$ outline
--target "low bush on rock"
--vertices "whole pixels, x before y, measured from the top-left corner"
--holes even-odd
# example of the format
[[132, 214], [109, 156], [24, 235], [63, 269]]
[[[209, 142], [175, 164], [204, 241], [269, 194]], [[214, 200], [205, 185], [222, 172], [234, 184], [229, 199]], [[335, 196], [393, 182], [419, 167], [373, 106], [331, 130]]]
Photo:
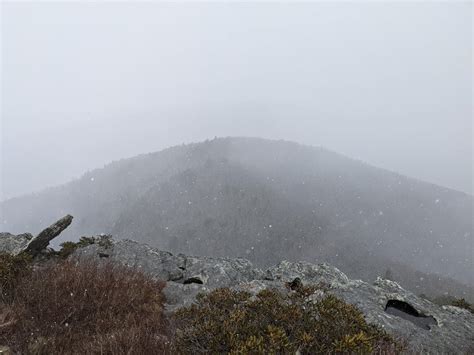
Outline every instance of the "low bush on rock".
[[76, 249], [90, 245], [96, 244], [102, 247], [107, 248], [111, 247], [113, 243], [111, 235], [100, 235], [95, 237], [94, 236], [90, 237], [86, 236], [81, 237], [78, 242], [67, 241], [61, 244], [61, 248], [58, 253], [60, 257], [66, 258], [73, 253]]
[[459, 298], [461, 299], [454, 299], [451, 303], [452, 306], [454, 306], [465, 309], [469, 311], [474, 314], [474, 306], [466, 301], [464, 298]]
[[[442, 295], [444, 296], [439, 296], [432, 299], [425, 297], [426, 298], [437, 305], [444, 306], [448, 305], [449, 306], [454, 306], [465, 309], [469, 311], [474, 314], [474, 306], [465, 299], [463, 298], [458, 298], [448, 295]], [[420, 295], [421, 298], [425, 295]]]
[[299, 352], [303, 354], [350, 353], [395, 353], [402, 350], [396, 341], [386, 333], [374, 326], [367, 324], [361, 312], [354, 306], [346, 303], [335, 297], [330, 295], [315, 303], [307, 301], [308, 289], [290, 293], [288, 297], [272, 290], [264, 290], [254, 297], [249, 293], [222, 288], [205, 295], [199, 295], [196, 304], [177, 311], [174, 318], [176, 330], [174, 348], [176, 353], [186, 354], [205, 353], [258, 354], [282, 354]]
[[131, 268], [109, 264], [101, 264], [91, 261], [76, 262], [67, 260], [43, 265], [22, 278], [14, 289], [12, 301], [0, 304], [0, 344], [7, 344], [15, 353], [30, 354], [129, 354], [162, 353], [168, 349], [167, 323], [162, 311], [164, 299], [162, 292], [165, 283], [158, 282]]

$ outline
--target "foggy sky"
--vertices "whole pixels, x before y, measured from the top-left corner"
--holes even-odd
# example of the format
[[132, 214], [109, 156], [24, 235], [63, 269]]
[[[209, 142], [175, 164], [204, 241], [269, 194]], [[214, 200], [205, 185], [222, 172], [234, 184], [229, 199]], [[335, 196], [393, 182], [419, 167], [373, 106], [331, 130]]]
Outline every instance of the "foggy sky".
[[1, 180], [0, 200], [61, 183], [113, 160], [158, 150], [173, 145], [221, 136], [255, 136], [290, 140], [324, 147], [406, 175], [472, 193], [473, 156], [472, 151], [472, 6], [471, 2], [337, 3], [286, 4], [266, 3], [252, 4], [180, 3], [170, 4], [121, 2], [117, 3], [2, 3]]

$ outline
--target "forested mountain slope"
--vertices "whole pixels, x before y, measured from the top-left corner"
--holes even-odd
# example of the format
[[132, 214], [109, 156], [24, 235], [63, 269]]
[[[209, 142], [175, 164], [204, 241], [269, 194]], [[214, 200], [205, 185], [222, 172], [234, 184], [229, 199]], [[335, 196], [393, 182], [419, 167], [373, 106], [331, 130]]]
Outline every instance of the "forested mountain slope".
[[[299, 145], [295, 143], [249, 138], [223, 138], [205, 142], [174, 147], [161, 151], [115, 162], [86, 174], [73, 182], [35, 194], [2, 202], [2, 230], [12, 232], [37, 231], [59, 216], [70, 213], [77, 218], [62, 239], [101, 233], [111, 233], [117, 238], [130, 238], [172, 251], [215, 256], [242, 256], [260, 265], [267, 265], [283, 259], [318, 262], [326, 260], [345, 270], [351, 277], [372, 278], [390, 269], [402, 284], [419, 285], [422, 290], [429, 285], [426, 279], [439, 281], [437, 276], [421, 276], [413, 271], [438, 274], [474, 286], [473, 261], [472, 196], [460, 192], [415, 180], [350, 159], [324, 149]], [[454, 280], [439, 282], [449, 290], [461, 286]]]

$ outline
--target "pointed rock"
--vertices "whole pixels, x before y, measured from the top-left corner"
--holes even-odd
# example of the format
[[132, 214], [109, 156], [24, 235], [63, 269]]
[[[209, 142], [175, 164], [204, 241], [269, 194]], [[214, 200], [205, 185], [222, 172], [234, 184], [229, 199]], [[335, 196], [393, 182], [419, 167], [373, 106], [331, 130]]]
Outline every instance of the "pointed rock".
[[49, 227], [45, 229], [36, 236], [31, 239], [26, 246], [22, 251], [27, 253], [33, 256], [37, 255], [48, 246], [50, 241], [56, 237], [70, 225], [73, 219], [72, 215], [67, 215], [56, 222]]

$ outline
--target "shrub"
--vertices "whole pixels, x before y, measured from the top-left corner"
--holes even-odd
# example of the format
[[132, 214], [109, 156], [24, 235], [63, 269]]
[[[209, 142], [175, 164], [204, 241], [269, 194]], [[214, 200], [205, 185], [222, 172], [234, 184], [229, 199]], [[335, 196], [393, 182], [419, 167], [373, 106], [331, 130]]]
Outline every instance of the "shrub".
[[199, 295], [196, 304], [178, 310], [174, 316], [176, 330], [175, 334], [174, 351], [183, 354], [206, 353], [256, 354], [277, 353], [294, 353], [298, 351], [305, 354], [345, 352], [353, 353], [392, 352], [400, 351], [401, 347], [387, 333], [365, 322], [363, 315], [357, 308], [340, 300], [334, 296], [328, 296], [316, 303], [307, 301], [307, 288], [302, 292], [295, 292], [286, 297], [273, 290], [263, 290], [254, 298], [249, 293], [223, 288], [214, 291], [207, 295]]
[[70, 255], [78, 248], [78, 244], [74, 242], [70, 241], [66, 241], [66, 242], [60, 244], [61, 248], [58, 253], [62, 258], [66, 258]]
[[31, 269], [31, 263], [32, 259], [29, 255], [25, 253], [21, 253], [18, 255], [13, 255], [4, 253], [0, 255], [0, 289], [1, 299], [5, 301], [10, 298], [13, 291], [15, 287], [19, 282], [21, 278], [29, 273]]
[[0, 344], [7, 344], [15, 352], [41, 354], [122, 354], [163, 353], [167, 347], [167, 325], [163, 312], [164, 298], [162, 294], [163, 283], [152, 280], [136, 270], [110, 264], [101, 264], [91, 261], [82, 261], [78, 263], [67, 260], [49, 264], [35, 270], [21, 280], [15, 289], [12, 302], [8, 305], [3, 304], [3, 310], [8, 308], [9, 319], [5, 326], [0, 326]]
[[474, 306], [467, 302], [464, 298], [459, 298], [461, 299], [454, 299], [451, 303], [452, 306], [463, 308], [471, 312], [472, 313], [474, 313]]
[[474, 313], [474, 306], [468, 302], [463, 298], [457, 298], [453, 296], [447, 295], [442, 295], [444, 296], [439, 296], [431, 300], [434, 303], [441, 306], [448, 305], [466, 309], [472, 313]]
[[89, 237], [85, 236], [81, 237], [78, 242], [67, 241], [61, 244], [61, 248], [58, 253], [60, 257], [66, 258], [74, 252], [78, 248], [85, 247], [89, 245], [97, 244], [102, 247], [106, 248], [110, 248], [112, 245], [112, 237], [109, 235], [102, 235], [95, 237]]

